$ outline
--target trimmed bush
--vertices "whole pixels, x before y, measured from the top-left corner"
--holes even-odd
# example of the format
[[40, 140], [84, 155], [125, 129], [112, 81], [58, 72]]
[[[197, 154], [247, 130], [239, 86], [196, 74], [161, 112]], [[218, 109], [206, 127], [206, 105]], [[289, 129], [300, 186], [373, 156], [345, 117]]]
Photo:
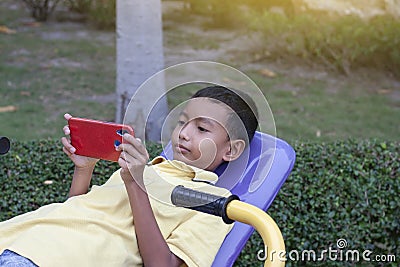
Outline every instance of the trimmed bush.
[[[286, 182], [268, 212], [275, 220], [281, 229], [285, 240], [287, 252], [310, 250], [316, 251], [317, 257], [321, 256], [321, 252], [329, 248], [337, 249], [337, 240], [344, 239], [348, 242], [344, 250], [372, 251], [371, 260], [376, 255], [394, 255], [398, 258], [400, 254], [400, 181], [399, 177], [400, 165], [400, 142], [390, 142], [374, 140], [359, 141], [348, 140], [331, 143], [293, 143], [298, 158], [291, 175]], [[65, 201], [68, 192], [74, 164], [62, 153], [60, 141], [50, 140], [26, 142], [12, 142], [12, 149], [8, 154], [0, 157], [0, 220], [4, 220], [19, 214], [33, 210], [48, 203]], [[262, 266], [262, 262], [257, 258], [257, 254], [263, 247], [260, 237], [254, 233], [234, 266]], [[287, 266], [379, 266], [378, 262], [354, 261], [334, 261], [327, 259], [323, 261], [291, 261], [294, 257], [288, 258]], [[101, 161], [96, 168], [92, 182], [96, 184], [102, 184], [118, 168], [118, 164]], [[161, 147], [153, 144], [148, 147], [151, 156], [159, 155]], [[387, 266], [391, 263], [380, 263]], [[395, 262], [390, 266], [397, 266]]]
[[[25, 142], [18, 142], [12, 141], [11, 148], [8, 154], [0, 157], [0, 222], [16, 215], [30, 211], [47, 204], [55, 202], [64, 202], [67, 198], [70, 184], [72, 177], [74, 166], [70, 159], [62, 152], [62, 146], [60, 141], [47, 139], [49, 140], [41, 140]], [[104, 161], [99, 161], [93, 174], [92, 183], [98, 185], [103, 184], [119, 167], [117, 163]], [[151, 155], [156, 155], [162, 150], [157, 144], [150, 144], [147, 149]]]
[[[360, 141], [351, 140], [325, 144], [301, 143], [294, 144], [297, 157], [293, 171], [276, 198], [268, 212], [279, 226], [284, 237], [287, 252], [312, 250], [316, 251], [316, 258], [320, 257], [323, 250], [337, 249], [337, 243], [339, 239], [345, 239], [348, 245], [342, 251], [355, 250], [360, 251], [360, 261], [345, 261], [346, 257], [342, 256], [343, 261], [309, 261], [301, 261], [301, 255], [297, 258], [294, 252], [288, 260], [287, 266], [380, 266], [378, 262], [369, 263], [361, 258], [361, 253], [367, 249], [373, 252], [369, 257], [372, 261], [375, 255], [396, 255], [397, 261], [400, 254], [400, 181], [399, 177], [400, 165], [400, 142], [381, 142], [376, 140]], [[261, 266], [257, 258], [257, 252], [264, 247], [258, 234], [254, 234], [237, 262], [237, 266]], [[391, 264], [382, 262], [386, 266], [399, 266], [395, 263]]]

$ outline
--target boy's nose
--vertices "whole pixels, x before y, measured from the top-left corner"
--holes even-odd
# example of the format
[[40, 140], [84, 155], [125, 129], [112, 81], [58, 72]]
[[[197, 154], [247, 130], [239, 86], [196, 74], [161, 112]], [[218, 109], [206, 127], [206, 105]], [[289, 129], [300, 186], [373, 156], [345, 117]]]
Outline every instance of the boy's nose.
[[191, 130], [192, 126], [191, 128], [190, 123], [188, 123], [184, 125], [181, 129], [179, 133], [179, 138], [184, 140], [188, 141], [190, 140]]

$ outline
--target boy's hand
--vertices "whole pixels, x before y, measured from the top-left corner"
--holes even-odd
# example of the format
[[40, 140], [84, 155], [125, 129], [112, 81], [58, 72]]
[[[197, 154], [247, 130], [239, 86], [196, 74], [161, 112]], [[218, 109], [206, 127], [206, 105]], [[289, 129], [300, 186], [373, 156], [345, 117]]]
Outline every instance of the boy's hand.
[[[75, 154], [76, 150], [71, 144], [71, 143], [70, 139], [66, 137], [61, 137], [61, 141], [63, 145], [63, 150], [66, 155], [72, 160], [76, 167], [81, 168], [91, 168], [100, 160], [93, 158], [79, 155]], [[67, 125], [63, 127], [64, 134], [67, 136], [71, 135], [70, 134], [70, 130], [68, 125]], [[67, 112], [64, 116], [64, 117], [67, 121], [73, 117], [69, 114]]]
[[117, 151], [122, 151], [118, 162], [121, 168], [122, 168], [121, 173], [122, 179], [127, 182], [135, 180], [138, 185], [143, 185], [143, 173], [145, 165], [149, 162], [149, 155], [144, 145], [139, 138], [135, 138], [129, 134], [123, 134], [123, 143], [116, 148]]

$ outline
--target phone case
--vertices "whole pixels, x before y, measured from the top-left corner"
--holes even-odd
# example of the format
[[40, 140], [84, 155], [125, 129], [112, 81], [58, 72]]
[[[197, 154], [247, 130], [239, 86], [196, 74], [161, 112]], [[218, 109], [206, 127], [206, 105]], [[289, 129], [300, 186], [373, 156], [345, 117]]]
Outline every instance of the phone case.
[[115, 150], [116, 146], [122, 143], [122, 135], [126, 132], [134, 136], [134, 130], [130, 126], [121, 124], [105, 122], [101, 121], [74, 117], [68, 120], [70, 131], [71, 145], [76, 148], [76, 154], [115, 162], [117, 162], [121, 152]]

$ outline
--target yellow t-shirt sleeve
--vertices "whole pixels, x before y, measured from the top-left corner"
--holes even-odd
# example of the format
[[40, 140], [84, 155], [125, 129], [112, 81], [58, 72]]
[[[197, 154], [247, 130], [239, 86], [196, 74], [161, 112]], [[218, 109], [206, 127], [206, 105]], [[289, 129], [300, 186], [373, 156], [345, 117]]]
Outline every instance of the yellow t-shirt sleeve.
[[166, 241], [172, 253], [173, 253], [184, 261], [188, 267], [197, 266], [211, 266], [214, 259], [224, 239], [232, 227], [232, 225], [225, 224], [220, 217], [198, 212], [195, 215], [183, 223], [173, 231]]

